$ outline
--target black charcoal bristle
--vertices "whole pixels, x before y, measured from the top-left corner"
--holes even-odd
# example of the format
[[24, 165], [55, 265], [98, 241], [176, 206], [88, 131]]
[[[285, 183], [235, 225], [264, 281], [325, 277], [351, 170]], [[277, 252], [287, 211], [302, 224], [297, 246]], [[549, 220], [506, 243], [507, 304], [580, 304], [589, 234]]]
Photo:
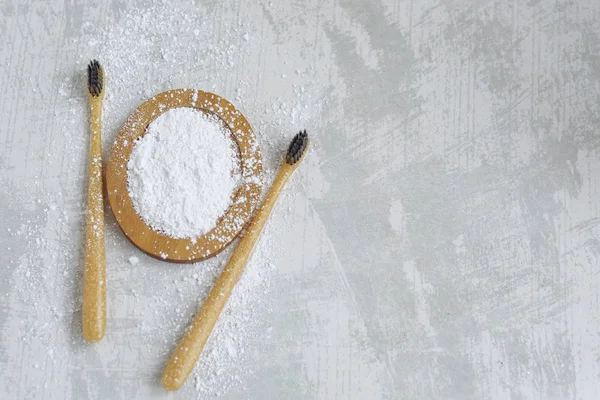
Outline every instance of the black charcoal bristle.
[[306, 130], [301, 131], [293, 138], [286, 155], [286, 162], [291, 165], [293, 165], [300, 160], [307, 147], [308, 143], [308, 136]]
[[100, 63], [96, 60], [92, 60], [88, 65], [88, 89], [90, 94], [95, 97], [99, 95], [102, 91], [103, 87], [103, 74], [102, 69]]

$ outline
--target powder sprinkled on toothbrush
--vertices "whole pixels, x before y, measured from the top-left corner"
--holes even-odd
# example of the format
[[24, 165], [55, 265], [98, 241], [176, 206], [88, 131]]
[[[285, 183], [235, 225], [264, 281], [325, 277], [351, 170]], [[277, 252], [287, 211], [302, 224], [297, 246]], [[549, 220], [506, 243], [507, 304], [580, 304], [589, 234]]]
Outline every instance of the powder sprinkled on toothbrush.
[[137, 140], [128, 163], [128, 191], [134, 207], [139, 216], [153, 229], [173, 238], [195, 238], [207, 232], [215, 226], [219, 218], [224, 215], [231, 203], [232, 196], [240, 180], [239, 169], [239, 155], [225, 123], [216, 116], [190, 107], [181, 107], [168, 110], [150, 123], [144, 136]]

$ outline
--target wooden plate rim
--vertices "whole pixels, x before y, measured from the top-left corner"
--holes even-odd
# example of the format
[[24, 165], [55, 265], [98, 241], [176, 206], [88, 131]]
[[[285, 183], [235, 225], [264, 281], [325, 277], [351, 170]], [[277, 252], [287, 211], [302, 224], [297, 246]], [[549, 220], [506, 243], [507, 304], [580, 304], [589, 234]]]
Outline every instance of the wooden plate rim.
[[[192, 263], [212, 257], [221, 251], [238, 236], [251, 217], [258, 204], [262, 187], [261, 175], [262, 171], [262, 158], [256, 138], [249, 122], [229, 101], [213, 93], [192, 89], [176, 89], [161, 93], [145, 101], [129, 117], [119, 132], [112, 147], [106, 171], [106, 183], [109, 202], [114, 215], [121, 229], [129, 240], [137, 247], [149, 255], [161, 260], [179, 263]], [[127, 189], [127, 164], [136, 140], [145, 134], [147, 125], [163, 113], [177, 107], [192, 107], [217, 115], [228, 126], [239, 149], [241, 160], [241, 182], [238, 189], [234, 194], [232, 205], [212, 230], [194, 240], [188, 239], [174, 239], [153, 230], [136, 214]]]

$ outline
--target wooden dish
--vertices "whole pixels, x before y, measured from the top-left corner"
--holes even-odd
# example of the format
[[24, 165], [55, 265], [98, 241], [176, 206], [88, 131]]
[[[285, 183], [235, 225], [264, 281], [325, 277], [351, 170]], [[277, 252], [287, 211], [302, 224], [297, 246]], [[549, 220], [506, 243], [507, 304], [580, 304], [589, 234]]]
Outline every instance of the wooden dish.
[[[212, 257], [221, 251], [238, 236], [251, 217], [259, 201], [262, 183], [260, 177], [262, 170], [262, 157], [253, 130], [244, 116], [228, 101], [214, 94], [192, 89], [176, 89], [156, 95], [139, 106], [128, 119], [118, 134], [112, 148], [106, 172], [106, 182], [109, 202], [116, 219], [123, 232], [134, 245], [153, 257], [170, 262], [191, 263]], [[135, 140], [144, 135], [150, 122], [166, 111], [177, 107], [193, 107], [216, 115], [223, 120], [230, 130], [232, 137], [239, 149], [241, 164], [241, 182], [236, 192], [232, 194], [232, 204], [213, 229], [194, 240], [188, 239], [174, 239], [153, 230], [137, 215], [130, 198], [127, 186], [127, 165], [134, 146]]]

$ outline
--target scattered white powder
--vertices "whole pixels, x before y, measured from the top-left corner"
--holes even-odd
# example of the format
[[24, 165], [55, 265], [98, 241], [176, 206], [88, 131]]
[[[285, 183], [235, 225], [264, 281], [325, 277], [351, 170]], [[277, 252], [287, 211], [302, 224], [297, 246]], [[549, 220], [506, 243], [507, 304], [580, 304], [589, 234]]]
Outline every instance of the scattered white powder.
[[[6, 249], [18, 249], [5, 265], [7, 290], [3, 295], [7, 310], [0, 332], [4, 346], [3, 360], [18, 366], [24, 353], [31, 364], [38, 363], [44, 374], [21, 374], [19, 368], [5, 368], [0, 374], [6, 383], [6, 398], [20, 398], [25, 387], [30, 398], [40, 398], [49, 393], [71, 393], [73, 378], [95, 393], [98, 384], [120, 391], [125, 387], [131, 390], [130, 398], [149, 398], [149, 390], [160, 390], [160, 374], [177, 343], [230, 256], [233, 245], [212, 259], [191, 265], [173, 265], [147, 256], [132, 269], [129, 256], [137, 251], [124, 236], [107, 208], [106, 220], [107, 296], [107, 334], [103, 341], [91, 347], [81, 337], [81, 285], [86, 209], [86, 169], [89, 146], [88, 98], [85, 89], [85, 67], [91, 58], [98, 58], [105, 68], [108, 80], [103, 113], [103, 146], [105, 163], [117, 133], [126, 119], [146, 98], [173, 88], [195, 88], [216, 93], [232, 101], [251, 122], [263, 154], [264, 191], [275, 177], [291, 135], [299, 129], [321, 126], [329, 116], [322, 112], [326, 88], [318, 83], [325, 69], [308, 57], [296, 57], [293, 65], [276, 64], [276, 54], [286, 47], [276, 43], [269, 51], [264, 44], [274, 43], [276, 33], [267, 24], [256, 26], [264, 10], [256, 3], [240, 24], [222, 25], [221, 6], [152, 0], [140, 6], [126, 4], [117, 19], [108, 16], [100, 21], [93, 14], [85, 15], [80, 34], [64, 43], [65, 58], [56, 63], [56, 101], [51, 112], [40, 109], [55, 134], [29, 146], [31, 151], [44, 157], [44, 161], [1, 182], [8, 188], [0, 194], [8, 219], [2, 223], [9, 234], [3, 237]], [[256, 351], [270, 337], [275, 286], [286, 236], [292, 232], [287, 210], [305, 199], [298, 172], [285, 189], [188, 382], [178, 391], [183, 399], [240, 398], [254, 382], [253, 375], [262, 367], [256, 364]], [[260, 65], [266, 53], [273, 59], [272, 70], [259, 71], [247, 65]], [[123, 376], [108, 371], [116, 365], [129, 372]], [[278, 81], [284, 69], [288, 79], [282, 86]], [[88, 369], [73, 370], [73, 365], [86, 365]], [[166, 60], [161, 56], [162, 48], [169, 54]], [[308, 169], [306, 164], [299, 173], [301, 177]]]
[[230, 205], [233, 193], [239, 181], [239, 175], [235, 171], [240, 162], [226, 126], [219, 117], [188, 107], [180, 107], [168, 111], [156, 118], [147, 128], [147, 133], [136, 142], [128, 164], [128, 190], [135, 209], [142, 219], [154, 229], [174, 238], [191, 238], [200, 236], [215, 226], [217, 221], [226, 211]]
[[136, 256], [132, 256], [128, 258], [128, 260], [131, 265], [135, 265], [139, 264], [140, 261], [138, 257]]

